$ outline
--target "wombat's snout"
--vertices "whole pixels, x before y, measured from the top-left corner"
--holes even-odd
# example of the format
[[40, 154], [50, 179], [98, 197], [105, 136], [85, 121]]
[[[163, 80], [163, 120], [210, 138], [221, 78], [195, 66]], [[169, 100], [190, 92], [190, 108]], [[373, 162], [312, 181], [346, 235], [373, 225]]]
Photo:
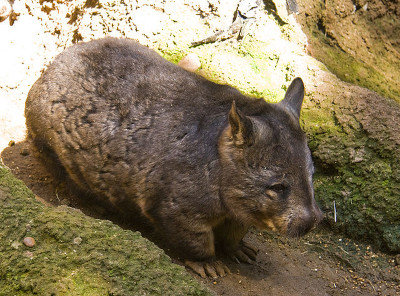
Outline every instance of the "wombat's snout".
[[292, 237], [300, 237], [304, 235], [317, 226], [323, 219], [323, 213], [314, 201], [312, 207], [309, 209], [304, 209], [301, 214], [300, 214], [295, 218], [289, 222], [287, 229], [287, 236]]

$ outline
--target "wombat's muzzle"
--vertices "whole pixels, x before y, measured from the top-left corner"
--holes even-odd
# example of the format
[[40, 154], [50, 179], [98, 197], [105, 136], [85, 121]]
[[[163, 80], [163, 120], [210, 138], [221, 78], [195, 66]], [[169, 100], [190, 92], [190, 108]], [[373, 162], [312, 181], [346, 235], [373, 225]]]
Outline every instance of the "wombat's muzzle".
[[304, 235], [310, 231], [318, 225], [323, 219], [323, 214], [319, 207], [314, 203], [312, 209], [307, 211], [304, 211], [302, 215], [290, 221], [288, 225], [286, 235], [293, 238], [298, 238]]

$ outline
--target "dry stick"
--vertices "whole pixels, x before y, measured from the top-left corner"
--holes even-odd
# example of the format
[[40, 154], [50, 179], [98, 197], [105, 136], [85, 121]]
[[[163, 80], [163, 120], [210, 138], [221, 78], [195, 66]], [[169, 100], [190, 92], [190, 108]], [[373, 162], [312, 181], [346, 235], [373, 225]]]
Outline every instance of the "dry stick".
[[334, 211], [334, 220], [335, 224], [337, 221], [337, 217], [336, 206], [335, 201], [333, 201]]

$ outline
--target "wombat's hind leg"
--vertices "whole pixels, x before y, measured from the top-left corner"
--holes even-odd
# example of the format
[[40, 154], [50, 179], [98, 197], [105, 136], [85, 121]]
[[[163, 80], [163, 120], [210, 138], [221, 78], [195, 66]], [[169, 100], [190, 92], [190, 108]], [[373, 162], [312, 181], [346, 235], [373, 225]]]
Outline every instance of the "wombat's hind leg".
[[203, 278], [206, 278], [206, 276], [211, 276], [209, 277], [215, 278], [222, 277], [228, 274], [231, 274], [231, 272], [227, 266], [222, 262], [217, 260], [216, 261], [200, 262], [196, 262], [187, 260], [185, 263], [186, 266], [192, 269], [192, 270]]

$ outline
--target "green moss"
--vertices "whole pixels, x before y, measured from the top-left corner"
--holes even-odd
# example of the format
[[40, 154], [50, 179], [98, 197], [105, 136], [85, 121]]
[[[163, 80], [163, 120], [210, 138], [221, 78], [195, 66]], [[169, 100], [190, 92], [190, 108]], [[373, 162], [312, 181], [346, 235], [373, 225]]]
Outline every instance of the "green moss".
[[331, 45], [327, 39], [319, 32], [315, 32], [311, 37], [311, 43], [314, 44], [313, 49], [313, 55], [327, 66], [327, 68], [340, 78], [341, 80], [356, 84], [374, 91], [385, 97], [393, 99], [400, 103], [400, 89], [399, 85], [389, 83], [385, 73], [390, 73], [397, 70], [392, 68], [395, 65], [388, 65], [384, 59], [380, 60], [379, 65], [374, 66], [373, 64], [364, 62], [359, 57], [355, 57], [335, 46]]
[[313, 106], [311, 109], [306, 107], [302, 109], [301, 116], [301, 122], [302, 126], [306, 132], [306, 133], [310, 135], [312, 141], [313, 139], [318, 142], [318, 141], [321, 136], [321, 134], [325, 134], [329, 133], [329, 137], [333, 137], [337, 135], [341, 132], [341, 129], [334, 123], [334, 119], [332, 114], [327, 110], [320, 108], [317, 106]]
[[398, 225], [390, 225], [382, 228], [383, 232], [383, 236], [385, 241], [390, 249], [397, 249], [400, 244], [400, 225], [396, 224]]
[[[35, 201], [34, 196], [21, 182], [15, 179], [7, 169], [0, 165], [0, 201], [2, 212], [0, 219], [0, 236], [5, 239], [0, 240], [0, 251], [2, 255], [0, 262], [0, 284], [2, 288], [0, 295], [167, 295], [211, 295], [208, 291], [190, 277], [182, 267], [172, 264], [170, 259], [164, 252], [149, 241], [141, 237], [140, 233], [121, 229], [109, 221], [97, 220], [86, 216], [79, 211], [66, 207], [48, 208]], [[23, 238], [27, 236], [33, 237], [36, 242], [35, 247], [29, 248], [22, 244]]]
[[177, 48], [173, 48], [163, 47], [161, 44], [160, 47], [158, 50], [159, 54], [169, 61], [176, 64], [184, 57], [189, 53], [189, 48], [185, 47]]
[[67, 295], [96, 296], [109, 296], [108, 292], [110, 289], [109, 283], [105, 283], [103, 279], [102, 279], [100, 275], [93, 274], [89, 274], [84, 270], [75, 270], [69, 274], [69, 277], [65, 280], [69, 281], [69, 290]]

